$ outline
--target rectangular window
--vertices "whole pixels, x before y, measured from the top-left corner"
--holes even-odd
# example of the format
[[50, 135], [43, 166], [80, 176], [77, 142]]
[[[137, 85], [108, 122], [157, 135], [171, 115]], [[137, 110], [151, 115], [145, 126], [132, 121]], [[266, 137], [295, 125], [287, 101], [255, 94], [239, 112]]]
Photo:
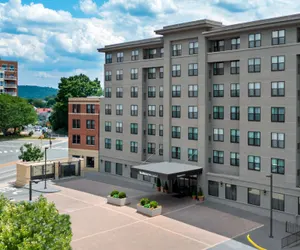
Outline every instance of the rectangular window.
[[224, 84], [213, 84], [213, 97], [224, 97]]
[[198, 85], [189, 85], [188, 88], [188, 97], [198, 97]]
[[248, 107], [248, 121], [261, 121], [261, 108], [259, 107]]
[[105, 60], [106, 64], [112, 63], [112, 55], [113, 54], [109, 53], [105, 55]]
[[213, 44], [213, 51], [215, 52], [224, 51], [225, 49], [225, 41], [223, 40], [217, 40], [219, 41], [214, 41]]
[[124, 56], [123, 52], [118, 52], [117, 55], [117, 62], [123, 62], [124, 58]]
[[116, 107], [116, 115], [123, 115], [123, 105], [121, 104], [117, 104]]
[[72, 127], [73, 129], [77, 129], [80, 128], [80, 120], [78, 119], [73, 119], [72, 122]]
[[154, 143], [148, 143], [148, 154], [152, 154], [152, 155], [156, 153], [156, 144]]
[[105, 74], [105, 81], [111, 81], [112, 79], [112, 71], [106, 71]]
[[123, 173], [123, 168], [122, 164], [118, 163], [117, 162], [115, 166], [116, 168], [116, 174], [118, 175], [122, 175]]
[[217, 129], [213, 129], [213, 141], [219, 141], [223, 142], [224, 140], [224, 129], [216, 128]]
[[151, 178], [152, 177], [148, 176], [143, 175], [143, 181], [151, 182]]
[[188, 130], [188, 139], [191, 140], [196, 140], [197, 142], [198, 138], [198, 128], [194, 127], [189, 127]]
[[111, 128], [112, 124], [110, 121], [105, 121], [105, 131], [107, 132], [111, 132]]
[[163, 136], [163, 126], [161, 123], [159, 126], [159, 136]]
[[172, 65], [172, 77], [180, 77], [181, 75], [181, 65], [177, 64], [178, 65]]
[[95, 105], [93, 104], [87, 104], [86, 107], [86, 112], [89, 113], [95, 113]]
[[231, 107], [230, 111], [231, 109], [230, 116], [231, 120], [239, 120], [240, 118], [240, 107], [238, 106], [231, 106]]
[[285, 148], [285, 134], [283, 133], [271, 133], [271, 147], [274, 148], [283, 148], [281, 149]]
[[80, 144], [80, 135], [73, 135], [72, 138], [72, 143], [75, 144]]
[[148, 86], [148, 98], [155, 98], [156, 96], [156, 87], [154, 86]]
[[121, 69], [119, 70], [117, 70], [116, 73], [116, 80], [123, 80], [123, 70]]
[[110, 173], [111, 173], [111, 162], [109, 161], [105, 161], [105, 172]]
[[274, 193], [273, 191], [272, 200], [272, 208], [275, 210], [284, 211], [285, 209], [285, 198], [284, 194]]
[[188, 67], [188, 75], [191, 76], [197, 76], [198, 74], [198, 64], [196, 63], [192, 63], [194, 64], [189, 64]]
[[239, 153], [233, 152], [232, 152], [230, 154], [230, 165], [233, 166], [239, 166], [240, 158], [239, 160], [240, 156]]
[[261, 167], [261, 158], [258, 156], [249, 155], [248, 158], [248, 168], [249, 170], [260, 171]]
[[112, 92], [112, 88], [110, 87], [106, 87], [105, 90], [105, 97], [107, 98], [111, 98]]
[[131, 87], [131, 98], [137, 98], [138, 96], [138, 87], [134, 86], [135, 87]]
[[94, 157], [86, 157], [86, 167], [89, 168], [94, 168], [95, 166], [95, 162]]
[[130, 126], [130, 130], [131, 134], [133, 134], [137, 135], [138, 133], [138, 124], [136, 123], [131, 123]]
[[161, 67], [159, 69], [159, 78], [161, 78], [161, 80], [164, 76], [164, 69], [165, 68]]
[[89, 145], [95, 145], [95, 136], [86, 136], [86, 144]]
[[152, 117], [156, 116], [156, 105], [148, 105], [148, 116], [154, 116]]
[[195, 149], [188, 148], [188, 161], [197, 162], [198, 162], [198, 151], [199, 150]]
[[148, 79], [156, 79], [156, 68], [149, 68], [148, 71]]
[[211, 197], [212, 196], [218, 197], [219, 195], [219, 182], [209, 180], [208, 183], [208, 193]]
[[224, 151], [219, 151], [213, 150], [213, 163], [224, 164]]
[[155, 58], [157, 53], [156, 49], [149, 49], [149, 59], [151, 59]]
[[239, 38], [235, 38], [231, 39], [231, 50], [235, 50], [240, 48], [240, 38], [238, 37]]
[[260, 97], [261, 95], [261, 83], [259, 82], [250, 82], [252, 83], [248, 83], [248, 97]]
[[160, 86], [159, 89], [159, 97], [162, 98], [163, 98], [164, 94], [163, 95], [164, 91], [163, 86]]
[[111, 139], [109, 138], [105, 138], [105, 148], [107, 149], [111, 149]]
[[130, 112], [131, 110], [131, 116], [138, 116], [138, 105], [131, 105]]
[[271, 172], [276, 174], [280, 174], [284, 175], [285, 173], [285, 161], [284, 159], [272, 158], [271, 159]]
[[285, 69], [285, 56], [272, 56], [271, 59], [271, 70], [274, 71], [284, 71]]
[[154, 135], [155, 137], [156, 133], [156, 125], [154, 124], [148, 124], [148, 135]]
[[73, 104], [72, 107], [72, 112], [75, 113], [80, 113], [80, 104]]
[[249, 48], [260, 47], [261, 45], [261, 34], [259, 33], [255, 33], [257, 34], [249, 34], [249, 45], [248, 43]]
[[240, 61], [231, 61], [230, 64], [230, 74], [239, 74], [240, 72]]
[[230, 132], [230, 142], [233, 143], [239, 143], [240, 139], [240, 131], [237, 129], [231, 129]]
[[213, 63], [213, 75], [224, 75], [224, 63], [222, 62], [218, 62], [220, 63]]
[[230, 91], [231, 97], [239, 97], [240, 95], [240, 84], [238, 83], [232, 83], [230, 86]]
[[251, 188], [248, 188], [248, 204], [254, 205], [256, 206], [260, 206], [260, 190]]
[[224, 119], [224, 106], [214, 106], [213, 109], [213, 118], [216, 119]]
[[133, 50], [131, 54], [131, 60], [134, 61], [138, 60], [139, 58], [139, 50]]
[[138, 69], [137, 68], [133, 68], [132, 70], [131, 68], [131, 80], [135, 80], [138, 79]]
[[119, 133], [123, 133], [123, 122], [116, 122], [116, 132]]
[[172, 85], [172, 97], [181, 97], [181, 85]]
[[285, 108], [283, 107], [271, 107], [271, 122], [285, 122]]
[[197, 119], [198, 117], [198, 107], [196, 106], [189, 106], [188, 109], [188, 118], [191, 119]]
[[286, 44], [285, 43], [285, 30], [275, 30], [277, 31], [273, 31], [272, 34], [272, 45]]
[[163, 117], [163, 105], [159, 105], [159, 117]]
[[175, 159], [179, 159], [180, 161], [181, 157], [181, 148], [179, 147], [172, 147], [172, 158]]
[[281, 81], [283, 82], [271, 82], [271, 96], [274, 97], [284, 97], [285, 95], [285, 82]]
[[181, 107], [179, 106], [173, 105], [172, 108], [172, 118], [180, 118], [181, 116]]
[[138, 153], [138, 142], [135, 142], [131, 141], [130, 144], [130, 152], [133, 153]]
[[189, 45], [189, 53], [190, 55], [194, 54], [198, 54], [198, 42], [190, 42]]
[[164, 55], [164, 48], [160, 48], [160, 57], [163, 57]]
[[121, 151], [123, 151], [123, 141], [118, 139], [116, 141], [116, 150]]
[[86, 120], [86, 129], [95, 129], [95, 120]]
[[226, 184], [225, 185], [225, 198], [229, 200], [233, 200], [236, 201], [237, 199], [237, 187], [236, 185]]
[[249, 59], [248, 60], [248, 73], [256, 73], [261, 72], [261, 59], [259, 58], [251, 58]]
[[177, 126], [172, 126], [172, 138], [180, 139], [181, 137], [181, 127]]
[[163, 154], [163, 144], [159, 144], [159, 155], [162, 156]]
[[251, 131], [249, 131], [248, 134], [248, 145], [251, 146], [260, 146], [261, 144], [261, 132]]
[[112, 112], [111, 111], [112, 109], [111, 104], [105, 104], [105, 115], [111, 115]]
[[172, 47], [172, 56], [181, 56], [182, 52], [182, 48], [181, 44], [174, 44]]
[[122, 98], [123, 96], [123, 88], [121, 87], [117, 87], [116, 90], [116, 98]]

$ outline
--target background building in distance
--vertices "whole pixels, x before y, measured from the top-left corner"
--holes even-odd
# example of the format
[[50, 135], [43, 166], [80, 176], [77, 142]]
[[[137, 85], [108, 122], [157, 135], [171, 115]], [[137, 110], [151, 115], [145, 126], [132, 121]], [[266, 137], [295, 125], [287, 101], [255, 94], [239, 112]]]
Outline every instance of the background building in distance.
[[17, 96], [18, 92], [18, 62], [14, 61], [9, 61], [3, 60], [2, 61], [0, 57], [0, 94], [5, 93], [13, 96]]

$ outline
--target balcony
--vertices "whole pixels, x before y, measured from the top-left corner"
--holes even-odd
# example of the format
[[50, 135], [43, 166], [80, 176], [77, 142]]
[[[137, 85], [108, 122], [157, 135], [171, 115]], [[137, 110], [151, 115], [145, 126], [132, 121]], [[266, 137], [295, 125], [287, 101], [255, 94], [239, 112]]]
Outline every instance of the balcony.
[[7, 88], [17, 88], [17, 85], [13, 83], [11, 84], [4, 84], [4, 87]]
[[18, 93], [14, 92], [9, 91], [11, 92], [6, 91], [3, 93], [13, 96], [17, 96], [17, 94]]
[[15, 80], [13, 81], [17, 80], [17, 77], [15, 76], [9, 76], [5, 75], [4, 78], [6, 80]]

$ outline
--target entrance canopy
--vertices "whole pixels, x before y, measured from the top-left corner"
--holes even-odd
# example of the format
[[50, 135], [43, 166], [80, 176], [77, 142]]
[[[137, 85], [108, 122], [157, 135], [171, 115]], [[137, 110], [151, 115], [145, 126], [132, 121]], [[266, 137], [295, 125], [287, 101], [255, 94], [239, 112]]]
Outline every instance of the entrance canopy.
[[202, 167], [193, 165], [185, 164], [170, 162], [161, 162], [157, 163], [154, 163], [135, 166], [133, 166], [130, 170], [138, 174], [143, 175], [149, 176], [157, 178], [158, 177], [170, 180], [176, 178], [185, 176], [202, 174]]

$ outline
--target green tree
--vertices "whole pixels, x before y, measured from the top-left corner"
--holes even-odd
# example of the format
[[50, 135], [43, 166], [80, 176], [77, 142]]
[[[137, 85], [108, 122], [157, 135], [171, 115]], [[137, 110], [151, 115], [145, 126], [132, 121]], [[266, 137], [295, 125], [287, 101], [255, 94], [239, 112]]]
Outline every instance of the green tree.
[[99, 96], [103, 95], [102, 94], [102, 90], [100, 82], [97, 78], [92, 82], [85, 74], [79, 74], [81, 75], [72, 76], [68, 78], [61, 78], [61, 82], [59, 84], [59, 88], [58, 93], [56, 99], [55, 98], [56, 103], [53, 108], [53, 112], [50, 118], [50, 122], [54, 131], [55, 130], [61, 129], [67, 132], [68, 128], [68, 98], [75, 97]]
[[55, 250], [71, 250], [70, 242], [71, 244], [72, 235], [70, 215], [60, 214], [53, 203], [48, 202], [46, 198], [40, 196], [38, 200], [34, 202], [27, 202], [23, 201], [18, 203], [12, 202], [5, 198], [2, 194], [0, 197], [0, 249], [7, 250], [16, 250], [20, 249], [25, 250], [40, 250], [44, 249]]
[[32, 144], [33, 143], [25, 143], [20, 149], [21, 155], [19, 155], [19, 159], [25, 161], [39, 161], [44, 158], [43, 157], [44, 155], [40, 147], [37, 146]]
[[32, 105], [30, 105], [24, 98], [10, 96], [10, 95], [3, 94], [1, 95], [0, 96], [0, 129], [4, 134], [5, 135], [7, 134], [7, 130], [13, 128], [16, 130], [17, 128], [21, 128], [22, 126], [30, 124], [34, 124], [37, 120], [37, 115]]

